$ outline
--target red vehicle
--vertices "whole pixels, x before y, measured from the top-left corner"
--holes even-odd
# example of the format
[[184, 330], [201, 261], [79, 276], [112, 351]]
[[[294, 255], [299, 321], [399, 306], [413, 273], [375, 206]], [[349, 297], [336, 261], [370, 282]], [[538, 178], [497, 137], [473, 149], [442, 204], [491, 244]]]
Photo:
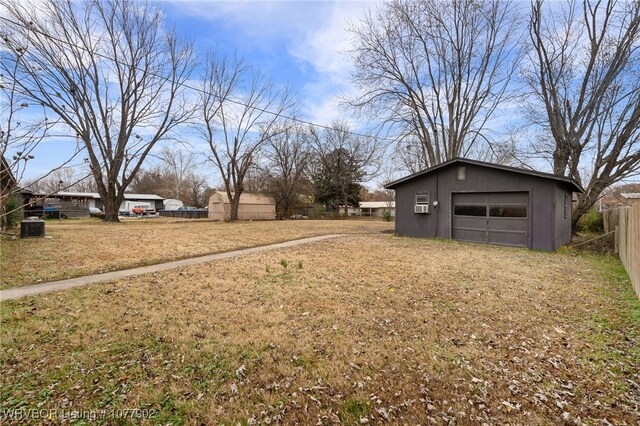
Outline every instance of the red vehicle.
[[145, 214], [146, 212], [146, 208], [138, 206], [132, 208], [131, 212], [135, 214]]

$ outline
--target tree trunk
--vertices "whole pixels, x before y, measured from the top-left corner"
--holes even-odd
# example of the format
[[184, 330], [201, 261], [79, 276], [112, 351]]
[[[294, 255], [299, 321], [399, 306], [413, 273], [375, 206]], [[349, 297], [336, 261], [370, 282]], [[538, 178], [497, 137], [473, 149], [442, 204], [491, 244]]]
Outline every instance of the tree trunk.
[[[7, 230], [8, 226], [8, 220], [6, 214], [5, 216], [6, 209], [4, 205], [3, 205], [1, 206], [0, 207], [0, 233], [4, 233]], [[4, 201], [1, 202], [4, 203]]]
[[575, 207], [572, 212], [571, 222], [572, 230], [572, 235], [576, 235], [576, 227], [579, 220], [582, 216], [590, 210], [593, 205], [593, 203], [589, 201], [588, 197], [584, 194], [579, 194], [577, 203]]
[[613, 183], [613, 179], [609, 178], [596, 177], [592, 177], [589, 183], [586, 187], [584, 193], [578, 195], [578, 200], [575, 208], [572, 212], [572, 231], [575, 235], [575, 228], [579, 219], [593, 207], [604, 191], [607, 188]]
[[124, 197], [123, 195], [117, 196], [115, 185], [107, 189], [107, 194], [103, 198], [103, 194], [99, 194], [104, 201], [104, 211], [105, 215], [103, 219], [104, 222], [119, 223], [119, 211], [120, 205]]
[[348, 196], [346, 193], [344, 196], [343, 202], [345, 210], [344, 215], [345, 218], [348, 218]]
[[116, 206], [115, 197], [108, 197], [104, 201], [104, 209], [105, 215], [103, 219], [104, 222], [111, 222], [116, 223], [120, 222], [118, 217], [119, 213], [119, 202]]
[[241, 193], [237, 192], [236, 192], [230, 201], [230, 211], [229, 222], [233, 222], [238, 220], [238, 214], [240, 197]]

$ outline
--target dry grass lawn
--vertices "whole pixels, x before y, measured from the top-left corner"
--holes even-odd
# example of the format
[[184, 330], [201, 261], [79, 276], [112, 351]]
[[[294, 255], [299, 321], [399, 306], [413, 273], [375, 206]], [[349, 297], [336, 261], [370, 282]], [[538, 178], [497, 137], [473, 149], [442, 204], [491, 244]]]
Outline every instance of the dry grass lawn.
[[155, 417], [148, 424], [441, 424], [599, 424], [630, 425], [639, 423], [640, 306], [618, 261], [610, 257], [565, 253], [550, 254], [525, 250], [395, 237], [391, 235], [354, 235], [309, 245], [258, 254], [1, 304], [0, 409], [33, 407], [83, 410], [125, 408], [149, 409]]
[[120, 224], [107, 224], [97, 220], [86, 220], [50, 221], [46, 223], [46, 232], [50, 239], [31, 239], [17, 240], [3, 239], [0, 243], [0, 289], [25, 285], [164, 262], [174, 260], [275, 243], [312, 236], [336, 233], [366, 233], [393, 230], [393, 223], [378, 221], [339, 220], [319, 221], [272, 221], [227, 223], [200, 221], [181, 221], [162, 219], [126, 221]]

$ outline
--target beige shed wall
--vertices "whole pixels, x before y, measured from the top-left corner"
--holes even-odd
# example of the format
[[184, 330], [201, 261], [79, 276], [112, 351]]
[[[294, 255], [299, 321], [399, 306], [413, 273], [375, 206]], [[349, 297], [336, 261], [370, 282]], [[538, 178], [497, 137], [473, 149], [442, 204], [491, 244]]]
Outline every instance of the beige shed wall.
[[[247, 193], [241, 195], [238, 216], [238, 220], [275, 220], [276, 216], [275, 209], [275, 201], [272, 197], [260, 194], [255, 194]], [[230, 205], [226, 193], [215, 192], [210, 198], [209, 203], [209, 220], [225, 220], [229, 217], [230, 211]]]

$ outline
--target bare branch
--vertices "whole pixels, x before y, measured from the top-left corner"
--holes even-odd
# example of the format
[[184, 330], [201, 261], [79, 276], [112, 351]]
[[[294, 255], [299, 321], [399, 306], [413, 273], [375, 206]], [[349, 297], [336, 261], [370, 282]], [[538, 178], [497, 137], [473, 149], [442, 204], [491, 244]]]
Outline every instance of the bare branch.
[[[52, 0], [40, 5], [40, 9], [11, 0], [1, 0], [10, 20], [3, 48], [11, 52], [2, 68], [17, 84], [24, 96], [54, 112], [77, 136], [85, 146], [98, 191], [105, 204], [105, 221], [117, 221], [118, 210], [126, 189], [156, 143], [167, 138], [176, 127], [190, 118], [194, 110], [188, 106], [184, 84], [194, 67], [193, 51], [190, 45], [179, 40], [174, 33], [161, 31], [162, 12], [146, 3], [129, 0], [89, 0], [80, 3], [63, 0]], [[24, 53], [24, 61], [16, 62], [19, 53]]]

